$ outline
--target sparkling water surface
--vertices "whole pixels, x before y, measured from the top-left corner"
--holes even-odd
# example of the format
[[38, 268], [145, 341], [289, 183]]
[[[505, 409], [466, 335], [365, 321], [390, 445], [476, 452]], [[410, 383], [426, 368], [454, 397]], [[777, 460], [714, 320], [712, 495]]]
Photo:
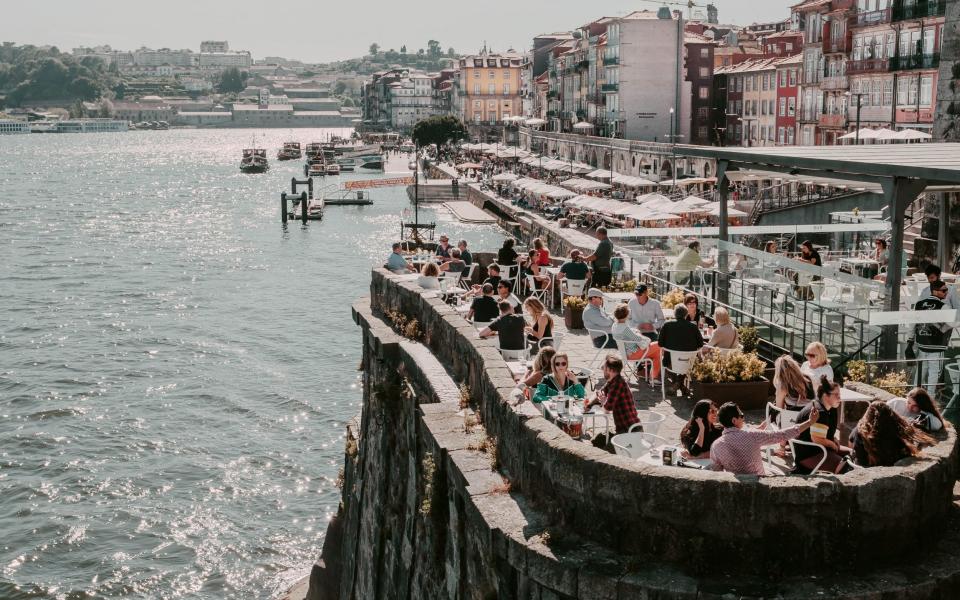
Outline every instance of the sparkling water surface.
[[[279, 224], [279, 194], [302, 169], [302, 161], [278, 162], [273, 158], [284, 140], [321, 141], [338, 130], [270, 130], [256, 132], [258, 146], [268, 148], [272, 169], [264, 175], [243, 175], [237, 169], [242, 148], [250, 146], [254, 131], [175, 130], [164, 132], [0, 136], [0, 599], [123, 597], [152, 598], [270, 598], [307, 573], [320, 551], [326, 526], [340, 499], [335, 481], [342, 461], [344, 422], [359, 412], [360, 333], [350, 318], [350, 305], [368, 291], [370, 266], [382, 263], [399, 231], [399, 214], [410, 205], [402, 187], [373, 190], [373, 207], [329, 207], [322, 222]], [[475, 249], [499, 245], [502, 233], [490, 227], [459, 224], [447, 213], [424, 210], [420, 220], [435, 220], [451, 238], [465, 237]], [[398, 175], [343, 175], [340, 180]]]

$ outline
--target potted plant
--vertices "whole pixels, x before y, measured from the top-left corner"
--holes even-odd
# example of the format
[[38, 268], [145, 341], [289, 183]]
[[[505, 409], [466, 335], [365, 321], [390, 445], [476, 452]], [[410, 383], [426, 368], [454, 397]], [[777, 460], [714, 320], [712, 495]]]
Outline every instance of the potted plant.
[[663, 308], [668, 310], [672, 309], [679, 304], [683, 304], [684, 297], [684, 293], [681, 289], [677, 288], [664, 295], [660, 301]]
[[691, 367], [690, 376], [693, 383], [694, 397], [710, 399], [720, 404], [730, 401], [734, 402], [743, 410], [763, 409], [769, 398], [769, 382], [764, 376], [765, 364], [756, 354], [736, 351], [725, 353], [714, 351], [696, 361]]
[[564, 310], [564, 318], [565, 324], [568, 330], [579, 329], [583, 329], [584, 326], [582, 318], [583, 312], [587, 304], [586, 300], [580, 296], [568, 296], [563, 300]]

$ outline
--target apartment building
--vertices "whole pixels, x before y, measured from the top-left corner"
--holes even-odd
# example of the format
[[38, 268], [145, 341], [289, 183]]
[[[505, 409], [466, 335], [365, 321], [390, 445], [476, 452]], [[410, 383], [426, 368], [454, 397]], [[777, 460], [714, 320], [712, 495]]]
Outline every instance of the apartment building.
[[806, 0], [792, 7], [792, 21], [803, 34], [803, 56], [801, 105], [798, 125], [801, 145], [816, 145], [822, 143], [819, 126], [823, 108], [821, 89], [821, 81], [824, 71], [823, 36], [825, 16], [830, 10], [831, 0]]
[[462, 58], [459, 62], [459, 71], [454, 84], [458, 94], [456, 111], [464, 122], [480, 125], [493, 125], [502, 124], [505, 119], [519, 114], [522, 109], [521, 95], [521, 70], [525, 60], [521, 54], [510, 51], [505, 53], [495, 53], [483, 52], [479, 54]]
[[688, 128], [690, 132], [689, 143], [697, 145], [710, 145], [713, 103], [712, 80], [714, 76], [714, 50], [717, 43], [708, 37], [687, 31], [684, 40], [684, 66], [685, 70], [684, 81], [689, 82], [690, 98], [690, 108], [688, 112], [690, 122]]
[[777, 81], [776, 128], [776, 145], [795, 145], [797, 138], [797, 114], [800, 101], [800, 86], [802, 63], [803, 59], [802, 54], [798, 53], [792, 56], [780, 59], [776, 64]]
[[903, 0], [858, 0], [856, 20], [852, 29], [852, 50], [847, 70], [850, 81], [850, 101], [848, 105], [848, 126], [851, 130], [856, 127], [858, 112], [861, 127], [886, 127], [892, 129], [909, 129], [932, 130], [936, 104], [936, 94], [946, 6], [946, 0], [909, 1]]

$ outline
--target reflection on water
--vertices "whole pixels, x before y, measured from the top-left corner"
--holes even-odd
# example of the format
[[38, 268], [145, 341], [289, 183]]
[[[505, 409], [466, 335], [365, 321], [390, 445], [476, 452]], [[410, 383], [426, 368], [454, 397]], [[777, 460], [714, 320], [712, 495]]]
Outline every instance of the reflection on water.
[[[279, 193], [302, 174], [302, 161], [278, 162], [272, 158], [284, 140], [321, 141], [330, 131], [258, 131], [257, 142], [268, 149], [272, 170], [262, 176], [238, 173], [240, 151], [251, 143], [251, 131], [183, 131], [0, 137], [0, 376], [0, 599], [49, 597], [266, 598], [306, 572], [319, 553], [326, 524], [336, 508], [339, 493], [334, 484], [342, 457], [343, 422], [359, 411], [359, 333], [350, 320], [350, 304], [367, 291], [369, 266], [382, 263], [399, 230], [398, 215], [408, 204], [402, 188], [374, 190], [375, 206], [328, 208], [324, 222], [279, 224]], [[501, 234], [489, 228], [453, 223], [448, 215], [423, 211], [453, 238], [465, 237], [474, 248], [498, 246]]]

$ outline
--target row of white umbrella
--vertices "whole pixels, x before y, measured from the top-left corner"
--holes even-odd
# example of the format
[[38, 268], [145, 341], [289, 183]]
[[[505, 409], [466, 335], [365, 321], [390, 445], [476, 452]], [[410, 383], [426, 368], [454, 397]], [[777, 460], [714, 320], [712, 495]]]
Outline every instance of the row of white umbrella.
[[898, 131], [894, 131], [887, 128], [874, 129], [868, 128], [861, 128], [860, 130], [848, 133], [837, 138], [841, 140], [854, 140], [858, 139], [862, 141], [870, 140], [877, 141], [890, 141], [894, 142], [901, 141], [907, 142], [914, 141], [924, 141], [932, 139], [932, 135], [913, 129], [906, 129]]

